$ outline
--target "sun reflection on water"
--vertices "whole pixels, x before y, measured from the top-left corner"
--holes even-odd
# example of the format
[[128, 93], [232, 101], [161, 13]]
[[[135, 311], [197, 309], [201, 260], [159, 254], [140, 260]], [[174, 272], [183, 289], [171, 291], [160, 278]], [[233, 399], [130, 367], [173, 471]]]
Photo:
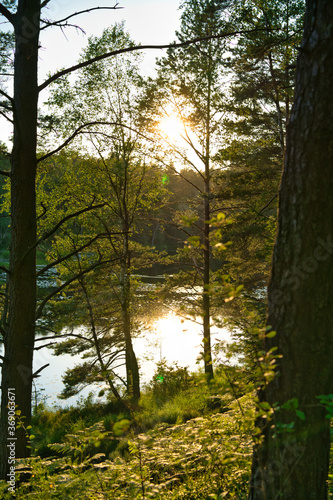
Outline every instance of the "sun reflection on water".
[[198, 355], [200, 354], [200, 348], [202, 341], [202, 326], [188, 318], [183, 318], [174, 311], [170, 311], [167, 315], [160, 317], [155, 323], [155, 330], [159, 338], [160, 348], [160, 359], [165, 358], [168, 363], [177, 362], [182, 366], [189, 366], [194, 370]]

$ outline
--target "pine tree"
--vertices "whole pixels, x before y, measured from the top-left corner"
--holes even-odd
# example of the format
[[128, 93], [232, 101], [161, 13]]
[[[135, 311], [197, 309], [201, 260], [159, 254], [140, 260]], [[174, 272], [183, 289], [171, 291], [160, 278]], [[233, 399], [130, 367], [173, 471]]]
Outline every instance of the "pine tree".
[[[216, 163], [213, 158], [217, 150], [217, 145], [222, 138], [222, 125], [224, 106], [224, 68], [222, 60], [227, 42], [212, 38], [199, 44], [177, 50], [169, 49], [167, 56], [158, 62], [158, 78], [151, 86], [150, 92], [153, 96], [148, 104], [160, 118], [164, 115], [177, 116], [182, 123], [183, 129], [180, 133], [184, 143], [180, 146], [168, 139], [168, 145], [173, 163], [179, 162], [187, 168], [193, 168], [198, 174], [204, 186], [196, 185], [197, 192], [200, 196], [201, 213], [197, 227], [201, 227], [198, 247], [202, 260], [196, 272], [203, 277], [201, 282], [203, 287], [201, 313], [203, 318], [204, 355], [205, 371], [208, 380], [213, 377], [210, 328], [211, 322], [210, 286], [211, 276], [211, 234], [210, 222], [212, 215], [212, 179], [216, 173]], [[187, 0], [181, 4], [182, 13], [180, 31], [175, 33], [180, 42], [199, 37], [207, 37], [221, 34], [227, 25], [224, 14], [229, 1], [204, 0]], [[155, 107], [151, 106], [154, 101]]]
[[227, 64], [233, 72], [230, 84], [230, 94], [227, 105], [228, 112], [224, 120], [225, 132], [225, 142], [217, 155], [223, 168], [216, 182], [223, 212], [232, 221], [224, 230], [224, 239], [231, 242], [224, 254], [223, 273], [230, 275], [231, 280], [238, 285], [244, 285], [242, 296], [235, 301], [224, 305], [224, 310], [230, 324], [235, 325], [235, 336], [242, 339], [238, 344], [250, 363], [250, 372], [256, 362], [255, 351], [262, 346], [260, 341], [254, 341], [251, 329], [259, 324], [264, 325], [266, 312], [266, 294], [272, 250], [276, 232], [277, 198], [284, 153], [286, 129], [294, 94], [295, 76], [295, 63], [302, 34], [304, 2], [300, 0], [266, 1], [244, 0], [233, 4], [230, 10], [230, 21], [239, 34], [232, 43]]

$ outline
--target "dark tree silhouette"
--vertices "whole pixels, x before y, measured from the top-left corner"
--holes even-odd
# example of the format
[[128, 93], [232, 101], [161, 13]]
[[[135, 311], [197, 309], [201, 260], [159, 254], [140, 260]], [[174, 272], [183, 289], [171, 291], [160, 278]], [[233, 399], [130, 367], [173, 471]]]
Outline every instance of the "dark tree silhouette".
[[259, 394], [260, 403], [267, 402], [274, 408], [273, 419], [258, 418], [263, 440], [255, 447], [249, 499], [254, 500], [270, 500], [280, 498], [287, 500], [323, 500], [327, 498], [327, 482], [330, 442], [329, 419], [325, 418], [327, 411], [317, 396], [332, 394], [333, 385], [333, 325], [332, 321], [333, 295], [333, 200], [331, 193], [333, 182], [333, 108], [332, 97], [333, 75], [333, 3], [329, 0], [308, 0], [306, 4], [305, 29], [297, 65], [296, 94], [288, 128], [284, 168], [280, 190], [278, 233], [274, 251], [272, 271], [268, 294], [268, 316], [267, 323], [277, 336], [266, 339], [266, 351], [276, 347], [279, 358], [275, 377]]

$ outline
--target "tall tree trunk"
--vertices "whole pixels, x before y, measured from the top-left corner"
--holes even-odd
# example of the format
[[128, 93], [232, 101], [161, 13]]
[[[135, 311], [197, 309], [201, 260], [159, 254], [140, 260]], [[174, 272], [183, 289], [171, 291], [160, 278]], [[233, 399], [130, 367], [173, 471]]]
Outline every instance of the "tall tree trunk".
[[203, 328], [204, 366], [205, 372], [208, 382], [214, 377], [213, 368], [211, 346], [211, 341], [210, 322], [211, 318], [210, 305], [210, 228], [209, 224], [210, 216], [210, 184], [209, 159], [207, 159], [205, 167], [205, 182], [204, 215], [204, 230], [203, 239], [204, 265], [203, 298], [202, 297], [203, 305]]
[[14, 140], [11, 161], [11, 239], [9, 289], [9, 309], [8, 326], [4, 338], [4, 359], [2, 371], [1, 424], [1, 462], [0, 477], [5, 478], [8, 468], [8, 442], [15, 443], [15, 457], [26, 457], [29, 453], [25, 432], [23, 428], [16, 430], [16, 441], [10, 441], [11, 436], [8, 432], [8, 392], [14, 393], [17, 408], [21, 413], [25, 427], [30, 424], [31, 414], [32, 369], [35, 327], [36, 293], [36, 217], [35, 194], [36, 160], [37, 115], [38, 92], [37, 87], [37, 72], [40, 4], [40, 0], [20, 0], [18, 4], [17, 14], [14, 19], [15, 35], [16, 39], [14, 69]]
[[124, 225], [124, 239], [123, 256], [121, 264], [121, 275], [120, 279], [121, 293], [121, 304], [122, 316], [123, 330], [125, 341], [125, 356], [127, 385], [127, 393], [134, 404], [138, 403], [140, 396], [140, 382], [138, 362], [133, 348], [132, 339], [130, 300], [131, 289], [129, 272], [130, 266], [130, 253], [128, 237], [128, 226]]
[[205, 373], [208, 382], [212, 380], [214, 376], [212, 359], [210, 321], [211, 321], [210, 300], [210, 254], [211, 250], [210, 239], [210, 198], [211, 194], [210, 187], [210, 179], [211, 175], [210, 166], [210, 158], [211, 152], [210, 144], [211, 122], [211, 88], [212, 86], [210, 65], [211, 61], [211, 46], [209, 46], [208, 51], [207, 87], [207, 104], [205, 130], [205, 144], [204, 167], [204, 228], [203, 241], [204, 263], [203, 312], [204, 356], [204, 361]]
[[[333, 77], [333, 0], [307, 0], [304, 37], [297, 65], [297, 76], [295, 100], [287, 132], [287, 144], [284, 169], [280, 191], [279, 226], [273, 258], [273, 265], [268, 294], [268, 324], [277, 336], [267, 340], [266, 351], [276, 346], [280, 355], [276, 376], [260, 394], [260, 400], [279, 405], [280, 409], [275, 411], [272, 421], [268, 423], [262, 418], [258, 422], [263, 432], [263, 441], [255, 447], [249, 499], [254, 500], [325, 500], [327, 496], [327, 483], [330, 441], [329, 421], [325, 416], [326, 410], [319, 404], [318, 395], [333, 393], [333, 267], [332, 263], [333, 247], [333, 103], [332, 99]], [[292, 406], [291, 401], [298, 399], [298, 416]], [[287, 433], [287, 426], [295, 428]], [[300, 412], [304, 412], [304, 421]]]

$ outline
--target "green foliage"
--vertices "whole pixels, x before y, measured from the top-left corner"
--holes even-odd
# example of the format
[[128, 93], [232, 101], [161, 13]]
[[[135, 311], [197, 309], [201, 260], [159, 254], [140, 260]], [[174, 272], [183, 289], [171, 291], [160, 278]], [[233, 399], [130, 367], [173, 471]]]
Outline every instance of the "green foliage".
[[[276, 233], [277, 195], [282, 167], [286, 128], [286, 124], [289, 118], [294, 89], [295, 63], [302, 33], [304, 1], [294, 0], [277, 2], [273, 1], [242, 0], [229, 5], [229, 21], [233, 29], [242, 31], [231, 47], [225, 62], [231, 71], [229, 94], [230, 99], [226, 101], [226, 113], [224, 123], [225, 142], [214, 157], [222, 168], [214, 178], [216, 197], [222, 200], [221, 209], [230, 223], [224, 227], [222, 243], [229, 240], [232, 244], [225, 248], [220, 274], [228, 275], [235, 286], [244, 285], [244, 292], [238, 300], [222, 304], [224, 316], [228, 318], [235, 331], [235, 336], [246, 348], [247, 355], [254, 361], [255, 353], [260, 347], [251, 332], [253, 323], [259, 328], [265, 323], [266, 290], [270, 269], [271, 255]], [[251, 344], [255, 348], [250, 352]]]
[[[4, 261], [9, 261], [10, 230], [10, 186], [9, 177], [7, 177], [0, 175], [0, 196], [1, 200], [0, 209], [0, 259]], [[0, 142], [0, 170], [5, 171], [10, 171], [9, 152], [8, 154], [7, 148], [4, 144]]]
[[49, 445], [50, 449], [54, 452], [71, 457], [71, 460], [81, 464], [88, 456], [90, 457], [94, 454], [94, 449], [100, 448], [102, 441], [106, 441], [111, 436], [110, 432], [105, 431], [104, 427], [102, 422], [98, 422], [83, 430], [79, 430], [74, 434], [66, 434], [64, 443], [53, 443]]
[[[71, 131], [88, 132], [87, 140], [81, 149], [88, 149], [89, 155], [60, 155], [55, 159], [45, 162], [39, 181], [40, 204], [44, 208], [40, 218], [41, 233], [53, 234], [51, 228], [58, 224], [57, 234], [53, 239], [48, 258], [56, 264], [61, 282], [68, 285], [67, 292], [72, 298], [65, 304], [53, 303], [53, 308], [59, 310], [63, 318], [67, 313], [68, 340], [57, 348], [58, 352], [81, 352], [87, 361], [65, 373], [63, 398], [75, 394], [91, 383], [104, 381], [116, 398], [121, 399], [113, 368], [126, 360], [126, 380], [119, 379], [129, 392], [139, 398], [139, 373], [131, 338], [139, 332], [139, 320], [134, 317], [135, 295], [139, 282], [132, 274], [141, 267], [149, 267], [160, 258], [153, 247], [140, 243], [140, 233], [150, 225], [149, 220], [162, 203], [165, 191], [162, 182], [162, 174], [151, 160], [147, 161], [147, 147], [137, 126], [138, 112], [135, 104], [140, 86], [138, 54], [123, 54], [111, 60], [106, 59], [81, 69], [74, 83], [65, 78], [54, 86], [48, 103], [52, 114], [65, 137]], [[106, 52], [134, 45], [121, 23], [104, 30], [100, 37], [91, 37], [82, 55], [83, 61]], [[50, 190], [50, 176], [60, 180]], [[77, 335], [70, 329], [82, 327], [81, 335]], [[44, 127], [48, 126], [48, 117], [45, 117]], [[63, 175], [57, 168], [59, 162]], [[55, 316], [51, 313], [50, 322]]]
[[122, 419], [122, 420], [115, 422], [115, 424], [113, 426], [113, 431], [116, 436], [122, 435], [123, 434], [129, 430], [131, 424], [130, 420], [126, 419]]
[[[76, 394], [87, 384], [107, 382], [114, 395], [117, 390], [113, 368], [124, 356], [126, 340], [140, 331], [140, 315], [133, 312], [149, 307], [140, 290], [140, 280], [134, 272], [163, 260], [152, 245], [169, 250], [172, 237], [176, 264], [186, 264], [185, 270], [172, 277], [163, 293], [182, 285], [177, 297], [181, 309], [195, 318], [202, 313], [202, 288], [211, 301], [211, 308], [202, 315], [222, 310], [233, 329], [234, 343], [222, 352], [229, 360], [238, 356], [236, 367], [221, 364], [216, 371], [216, 380], [207, 387], [204, 377], [195, 376], [177, 365], [169, 366], [163, 360], [140, 401], [141, 409], [134, 414], [108, 413], [88, 400], [77, 409], [51, 411], [41, 405], [34, 416], [33, 429], [27, 426], [34, 452], [49, 460], [28, 459], [32, 472], [31, 478], [18, 486], [17, 498], [162, 499], [245, 499], [250, 468], [252, 444], [262, 439], [262, 431], [253, 426], [254, 415], [275, 422], [275, 433], [293, 433], [297, 422], [307, 419], [296, 398], [272, 406], [253, 397], [253, 388], [265, 387], [276, 377], [277, 349], [262, 350], [262, 343], [274, 337], [275, 332], [264, 330], [265, 288], [276, 224], [276, 193], [281, 168], [285, 131], [293, 95], [294, 63], [300, 38], [304, 1], [298, 0], [283, 2], [248, 0], [239, 2], [208, 0], [185, 0], [181, 5], [181, 26], [177, 36], [179, 41], [241, 28], [243, 33], [230, 48], [228, 40], [213, 39], [177, 51], [170, 49], [166, 58], [160, 60], [157, 81], [149, 81], [142, 99], [143, 83], [138, 69], [139, 56], [126, 54], [83, 68], [74, 82], [65, 77], [56, 82], [48, 103], [52, 114], [43, 118], [42, 125], [50, 134], [43, 147], [48, 148], [58, 136], [89, 137], [81, 143], [81, 154], [68, 151], [41, 163], [38, 176], [39, 243], [50, 264], [57, 266], [57, 300], [50, 301], [49, 290], [40, 291], [38, 317], [44, 316], [38, 327], [60, 331], [65, 324], [69, 338], [57, 345], [55, 353], [83, 354], [84, 362], [65, 373], [63, 398]], [[156, 139], [160, 114], [176, 114], [182, 118], [185, 149], [168, 141], [165, 152], [147, 144], [141, 127], [148, 124]], [[81, 61], [112, 50], [135, 45], [121, 23], [113, 25], [99, 37], [90, 37]], [[12, 35], [0, 34], [0, 66], [7, 71], [8, 51], [12, 49]], [[4, 197], [1, 241], [8, 247], [9, 196]], [[333, 395], [317, 396], [329, 419], [333, 417]], [[204, 253], [213, 259], [203, 285]], [[177, 226], [165, 236], [167, 223]], [[9, 183], [1, 183], [1, 195], [8, 189]], [[186, 148], [192, 148], [195, 160], [188, 156]], [[175, 164], [187, 166], [176, 174]], [[8, 165], [1, 148], [1, 164]], [[3, 4], [14, 8], [15, 2], [8, 0]], [[2, 483], [2, 498], [9, 498]], [[163, 171], [155, 165], [168, 165]], [[225, 82], [233, 74], [231, 85]]]
[[[48, 260], [55, 263], [58, 273], [59, 292], [63, 293], [63, 283], [67, 284], [65, 300], [58, 300], [58, 294], [45, 310], [43, 328], [61, 331], [66, 325], [68, 335], [67, 339], [57, 344], [55, 351], [59, 355], [63, 353], [82, 353], [86, 359], [82, 364], [68, 371], [64, 377], [65, 387], [63, 398], [76, 394], [86, 385], [104, 380], [113, 392], [117, 391], [113, 366], [123, 359], [125, 344], [124, 334], [130, 330], [132, 336], [140, 330], [138, 314], [134, 318], [134, 311], [140, 311], [141, 307], [137, 304], [140, 299], [136, 291], [140, 286], [140, 281], [133, 273], [140, 267], [148, 267], [163, 257], [157, 251], [138, 242], [140, 232], [150, 224], [144, 221], [157, 209], [163, 197], [160, 187], [161, 172], [153, 168], [148, 169], [135, 158], [130, 144], [125, 141], [123, 153], [117, 151], [108, 159], [98, 160], [92, 157], [83, 157], [76, 154], [62, 154], [50, 161], [45, 162], [40, 170], [38, 191], [40, 204], [44, 208], [39, 221], [41, 238], [52, 231], [53, 226], [59, 225], [56, 236], [52, 236], [47, 251]], [[39, 300], [42, 305], [50, 290], [46, 290]], [[125, 308], [127, 319], [125, 325]]]
[[[67, 77], [60, 79], [53, 85], [48, 104], [51, 114], [44, 118], [44, 126], [50, 133], [56, 125], [66, 138], [69, 133], [82, 127], [82, 132], [87, 131], [88, 144], [84, 140], [83, 148], [87, 147], [94, 153], [107, 154], [108, 146], [112, 142], [114, 147], [120, 146], [117, 140], [125, 137], [137, 148], [140, 142], [140, 138], [135, 127], [136, 115], [137, 111], [135, 104], [138, 94], [141, 80], [138, 67], [141, 57], [137, 51], [129, 54], [120, 54], [115, 57], [97, 62], [78, 71], [76, 81], [71, 83]], [[87, 46], [82, 52], [80, 62], [87, 60], [102, 53], [117, 50], [126, 47], [133, 46], [133, 42], [124, 27], [124, 23], [117, 23], [104, 30], [101, 36], [93, 36], [89, 38]], [[81, 138], [83, 134], [77, 134], [76, 141]]]
[[[82, 498], [93, 500], [171, 500], [246, 499], [251, 466], [253, 441], [257, 439], [253, 421], [258, 414], [253, 395], [237, 368], [222, 366], [216, 370], [216, 377], [209, 389], [200, 373], [186, 377], [186, 370], [178, 367], [173, 368], [162, 364], [143, 394], [140, 409], [129, 419], [113, 407], [94, 404], [91, 398], [81, 402], [78, 408], [53, 411], [41, 408], [34, 421], [35, 442], [39, 440], [42, 433], [48, 433], [51, 427], [57, 425], [64, 430], [61, 439], [51, 441], [49, 448], [54, 453], [46, 459], [38, 457], [19, 461], [19, 468], [23, 465], [28, 472], [17, 474], [18, 480], [15, 499], [22, 500], [28, 498], [39, 500], [74, 498], [78, 500]], [[167, 383], [166, 392], [169, 396], [163, 406], [155, 399], [156, 379], [160, 374]], [[298, 401], [294, 398], [283, 405], [282, 410], [294, 415], [299, 409]], [[280, 410], [262, 402], [261, 413], [271, 417]], [[11, 497], [3, 480], [0, 484], [0, 496], [5, 500]], [[230, 386], [239, 380], [239, 388], [247, 393], [240, 397]], [[211, 409], [212, 396], [221, 398], [220, 409]], [[280, 430], [293, 433], [293, 425]], [[323, 401], [333, 400], [329, 395], [319, 397]], [[176, 418], [169, 421], [172, 406]], [[175, 390], [176, 381], [180, 381], [178, 394]], [[330, 473], [329, 494], [333, 493]], [[191, 407], [192, 413], [186, 413]]]
[[165, 359], [157, 363], [156, 371], [150, 384], [149, 388], [158, 406], [161, 405], [172, 398], [178, 393], [188, 390], [191, 384], [192, 379], [186, 367], [179, 367], [177, 363], [170, 365], [168, 365]]
[[[91, 394], [87, 398], [79, 400], [77, 406], [68, 408], [49, 409], [44, 403], [39, 406], [37, 413], [32, 416], [32, 431], [35, 437], [32, 443], [32, 447], [34, 454], [45, 458], [52, 455], [49, 445], [53, 443], [61, 443], [65, 441], [65, 434], [74, 434], [92, 426], [97, 422], [103, 420], [104, 426], [106, 431], [112, 431], [114, 424], [118, 418], [122, 419], [123, 406], [119, 403], [114, 401], [107, 403], [95, 403]], [[110, 448], [108, 449], [102, 447], [99, 451], [106, 452], [111, 452], [117, 445], [108, 441]]]
[[327, 413], [326, 418], [331, 419], [333, 418], [333, 394], [328, 394], [330, 395], [320, 395], [316, 397], [319, 399], [320, 404], [324, 406]]
[[[6, 75], [11, 74], [13, 67], [13, 52], [15, 43], [14, 40], [14, 33], [1, 31], [0, 34], [0, 67], [2, 79], [0, 89], [5, 90], [3, 83], [7, 81]], [[4, 95], [1, 95], [1, 104], [3, 104], [5, 109], [6, 110], [10, 109], [9, 102], [3, 99]]]
[[[249, 476], [251, 453], [251, 440], [248, 433], [253, 417], [253, 405], [248, 397], [233, 403], [228, 398], [228, 406], [223, 413], [215, 413], [208, 408], [209, 392], [207, 385], [199, 375], [194, 375], [189, 386], [182, 385], [182, 396], [192, 408], [197, 407], [197, 417], [181, 414], [181, 405], [178, 399], [178, 421], [170, 424], [162, 420], [155, 422], [155, 427], [149, 429], [151, 422], [146, 421], [142, 410], [135, 415], [133, 431], [129, 431], [129, 419], [118, 417], [108, 430], [100, 420], [90, 425], [79, 419], [74, 409], [68, 412], [70, 429], [58, 443], [51, 443], [50, 449], [61, 456], [41, 460], [33, 458], [22, 462], [30, 467], [31, 477], [17, 487], [16, 498], [37, 498], [42, 500], [50, 498], [81, 498], [118, 500], [148, 498], [175, 500], [179, 498], [191, 500], [214, 498], [220, 498], [224, 492], [242, 499]], [[165, 374], [169, 371], [170, 397], [166, 405], [179, 398], [179, 394], [173, 394], [175, 379], [182, 378], [183, 372], [163, 369]], [[59, 414], [52, 416], [49, 410], [43, 410], [36, 421], [37, 427], [42, 422], [59, 421]], [[226, 387], [226, 379], [217, 377], [215, 392]], [[7, 499], [5, 484], [0, 482], [2, 498]], [[147, 394], [154, 395], [154, 379], [151, 387], [146, 389]], [[82, 417], [85, 409], [84, 403], [80, 409]], [[86, 413], [92, 405], [88, 402]], [[205, 391], [206, 405], [204, 401], [203, 391]], [[117, 450], [112, 444], [118, 443]], [[59, 424], [64, 428], [64, 420]]]

